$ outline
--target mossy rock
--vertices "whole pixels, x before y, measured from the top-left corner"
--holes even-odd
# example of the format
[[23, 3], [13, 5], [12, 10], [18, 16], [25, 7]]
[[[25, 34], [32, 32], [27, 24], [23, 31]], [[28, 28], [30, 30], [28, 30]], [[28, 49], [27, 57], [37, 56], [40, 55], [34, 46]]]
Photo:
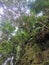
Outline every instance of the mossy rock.
[[32, 48], [33, 48], [33, 52], [36, 53], [41, 51], [40, 47], [35, 43]]
[[45, 52], [44, 50], [42, 54], [44, 55], [44, 61], [48, 61], [49, 59], [49, 50], [48, 48]]
[[44, 64], [42, 65], [49, 65], [49, 62], [44, 62]]
[[43, 58], [42, 53], [38, 52], [39, 53], [35, 53], [34, 58], [34, 62], [32, 63], [37, 64], [41, 64], [43, 62]]

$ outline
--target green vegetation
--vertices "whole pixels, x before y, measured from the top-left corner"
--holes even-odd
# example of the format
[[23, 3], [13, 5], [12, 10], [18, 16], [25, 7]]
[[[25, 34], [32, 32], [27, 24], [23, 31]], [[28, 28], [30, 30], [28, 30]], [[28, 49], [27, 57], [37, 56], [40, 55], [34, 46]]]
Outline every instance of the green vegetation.
[[[9, 22], [5, 22], [3, 26], [2, 25], [2, 30], [3, 34], [2, 32], [3, 37], [1, 41], [0, 42], [0, 53], [3, 55], [0, 60], [0, 64], [2, 64], [5, 60], [6, 59], [9, 57], [13, 57], [12, 56], [14, 57], [13, 62], [14, 65], [49, 65], [49, 14], [48, 16], [49, 9], [48, 11], [49, 7], [49, 0], [40, 0], [42, 1], [36, 0], [37, 1], [33, 4], [36, 5], [34, 9], [35, 12], [34, 13], [32, 9], [32, 13], [31, 11], [30, 15], [25, 16], [27, 15], [21, 15], [18, 19], [17, 17], [16, 22], [18, 25], [17, 24], [18, 29], [13, 37], [12, 33], [15, 31], [15, 26], [14, 26], [10, 23]], [[44, 12], [43, 15], [38, 17], [37, 15], [36, 17], [37, 12], [39, 12], [42, 11]], [[47, 9], [48, 12], [46, 12]]]

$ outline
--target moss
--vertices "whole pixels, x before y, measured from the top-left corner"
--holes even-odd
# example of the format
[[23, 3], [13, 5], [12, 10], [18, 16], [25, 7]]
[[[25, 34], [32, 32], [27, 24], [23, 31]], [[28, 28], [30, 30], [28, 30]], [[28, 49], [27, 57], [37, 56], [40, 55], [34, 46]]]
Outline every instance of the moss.
[[32, 47], [34, 52], [36, 53], [41, 51], [40, 47], [35, 43], [33, 47]]
[[49, 65], [49, 62], [44, 62], [44, 64], [42, 65]]
[[41, 64], [43, 61], [43, 56], [41, 52], [38, 52], [34, 54], [34, 62], [33, 63], [37, 64]]

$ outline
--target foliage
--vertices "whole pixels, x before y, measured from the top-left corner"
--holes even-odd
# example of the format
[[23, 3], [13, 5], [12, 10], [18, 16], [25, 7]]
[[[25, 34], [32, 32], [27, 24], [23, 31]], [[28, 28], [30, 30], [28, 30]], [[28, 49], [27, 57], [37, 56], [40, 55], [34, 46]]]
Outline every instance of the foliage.
[[0, 53], [11, 53], [12, 51], [13, 45], [11, 41], [3, 41], [0, 45]]
[[[49, 45], [49, 40], [48, 42], [49, 38], [49, 23], [48, 25], [49, 21], [49, 15], [47, 15], [43, 14], [42, 16], [38, 17], [37, 18], [36, 13], [41, 12], [39, 11], [43, 11], [45, 14], [45, 9], [49, 9], [49, 0], [40, 0], [42, 1], [36, 0], [32, 6], [32, 4], [28, 5], [32, 8], [31, 9], [33, 8], [33, 15], [31, 11], [30, 15], [24, 15], [24, 14], [20, 16], [20, 17], [16, 19], [15, 23], [17, 23], [16, 27], [18, 27], [18, 29], [19, 30], [15, 31], [15, 27], [11, 24], [13, 23], [6, 22], [3, 24], [2, 29], [2, 33], [7, 36], [5, 36], [6, 38], [7, 39], [2, 39], [0, 45], [0, 53], [6, 53], [7, 55], [7, 53], [11, 54], [12, 53], [14, 57], [14, 59], [16, 62], [19, 61], [19, 57], [21, 59], [20, 55], [21, 51], [23, 55], [24, 54], [22, 57], [22, 58], [26, 59], [24, 58], [26, 53], [27, 55], [28, 53], [28, 57], [31, 56], [35, 56], [31, 54], [34, 54], [34, 52], [37, 53], [37, 56], [39, 55], [39, 59], [40, 58], [43, 56], [40, 57], [40, 53], [38, 55], [38, 52], [42, 51], [41, 52], [41, 56], [42, 55], [43, 51], [48, 49]], [[13, 37], [12, 33], [15, 32], [15, 34]], [[41, 51], [41, 47], [43, 49], [45, 49]], [[25, 50], [27, 46], [27, 48], [29, 49]], [[29, 53], [30, 51], [31, 55]], [[29, 58], [32, 59], [32, 58], [33, 57]], [[15, 60], [18, 59], [17, 61]], [[32, 62], [34, 61], [29, 61]], [[22, 59], [21, 61], [23, 61]], [[27, 63], [25, 64], [27, 65]], [[47, 62], [46, 64], [48, 64]], [[15, 63], [14, 65], [16, 65]]]
[[[17, 21], [19, 20], [18, 24], [19, 23], [19, 26], [18, 27], [20, 28], [18, 30], [16, 33], [15, 36], [12, 36], [10, 40], [11, 42], [6, 41], [6, 43], [4, 42], [4, 43], [2, 43], [4, 48], [5, 47], [5, 50], [7, 50], [8, 47], [12, 46], [14, 43], [16, 45], [22, 44], [25, 43], [28, 40], [28, 38], [30, 38], [32, 36], [33, 39], [36, 36], [37, 33], [39, 33], [43, 29], [44, 26], [46, 26], [47, 23], [46, 21], [47, 21], [47, 17], [42, 16], [42, 17], [36, 17], [34, 15], [31, 15], [31, 16], [22, 16], [21, 19], [20, 18]], [[7, 22], [7, 23], [4, 24], [4, 26], [2, 28], [3, 33], [8, 34], [8, 35], [13, 32], [14, 29], [16, 29], [10, 23]], [[9, 47], [8, 52], [10, 52], [11, 50]], [[11, 43], [11, 42], [13, 42]], [[8, 44], [6, 45], [6, 44]], [[8, 46], [8, 45], [10, 45]], [[10, 44], [11, 44], [11, 45]], [[5, 45], [5, 46], [4, 45]], [[7, 47], [7, 48], [6, 48]]]
[[7, 21], [3, 24], [2, 29], [3, 33], [8, 34], [12, 33], [15, 28], [13, 27], [15, 26], [13, 26]]
[[30, 4], [29, 6], [31, 9], [32, 10], [36, 12], [37, 13], [43, 11], [45, 11], [46, 8], [48, 12], [49, 6], [49, 0], [36, 0], [36, 1]]

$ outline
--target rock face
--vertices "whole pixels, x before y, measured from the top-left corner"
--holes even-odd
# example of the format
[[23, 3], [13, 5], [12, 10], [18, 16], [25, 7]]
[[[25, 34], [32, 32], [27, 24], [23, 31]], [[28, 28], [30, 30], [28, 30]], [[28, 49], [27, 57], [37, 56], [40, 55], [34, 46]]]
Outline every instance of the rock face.
[[[49, 43], [49, 30], [45, 29], [47, 30], [42, 30], [42, 32], [39, 32], [41, 33], [36, 35], [34, 40], [30, 40], [27, 44], [23, 45], [21, 45], [22, 50], [21, 50], [20, 54], [20, 58], [19, 59], [16, 63], [16, 65], [49, 65], [49, 47], [48, 49]], [[43, 39], [41, 39], [42, 36]], [[44, 46], [43, 44], [44, 42]], [[45, 39], [45, 37], [46, 37], [46, 38]], [[43, 40], [45, 41], [42, 41]], [[35, 41], [35, 42], [34, 43], [34, 41]], [[40, 42], [39, 43], [39, 41], [40, 41]], [[45, 42], [46, 42], [46, 43], [45, 44]], [[46, 48], [45, 49], [45, 47], [46, 47]], [[41, 50], [42, 49], [44, 50]]]
[[36, 39], [37, 40], [35, 40], [37, 44], [39, 44], [42, 48], [42, 50], [47, 50], [45, 49], [49, 48], [49, 29], [45, 28], [44, 29], [43, 28], [41, 32], [37, 34]]

